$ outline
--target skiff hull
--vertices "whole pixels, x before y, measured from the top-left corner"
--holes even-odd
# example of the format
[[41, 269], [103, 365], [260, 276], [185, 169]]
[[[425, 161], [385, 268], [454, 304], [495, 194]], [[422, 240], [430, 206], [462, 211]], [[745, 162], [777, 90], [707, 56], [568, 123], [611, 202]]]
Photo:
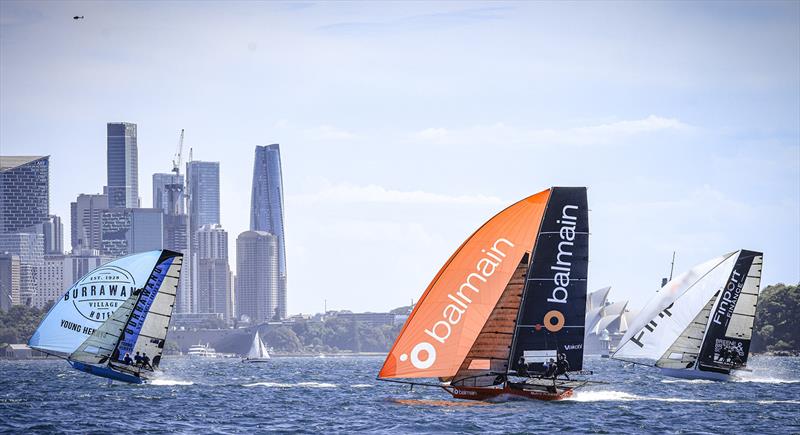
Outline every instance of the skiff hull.
[[80, 371], [112, 380], [135, 384], [140, 384], [146, 380], [138, 376], [114, 370], [106, 366], [101, 366], [86, 364], [75, 361], [68, 361], [73, 368]]
[[733, 378], [730, 374], [708, 371], [693, 369], [679, 369], [661, 368], [660, 370], [662, 375], [677, 378], [693, 380], [700, 379], [698, 380], [728, 381]]
[[573, 395], [573, 389], [569, 387], [557, 389], [554, 392], [543, 387], [525, 388], [517, 388], [506, 385], [502, 387], [484, 387], [448, 386], [443, 388], [451, 394], [454, 398], [469, 400], [489, 401], [501, 398], [522, 399], [551, 401], [567, 399]]

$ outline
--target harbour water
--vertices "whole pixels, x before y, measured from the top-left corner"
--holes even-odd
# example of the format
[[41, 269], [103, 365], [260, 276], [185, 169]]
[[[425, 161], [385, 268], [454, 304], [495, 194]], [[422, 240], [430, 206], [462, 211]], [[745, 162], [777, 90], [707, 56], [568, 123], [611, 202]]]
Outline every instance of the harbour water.
[[454, 400], [441, 389], [398, 385], [374, 380], [383, 360], [379, 357], [275, 358], [264, 364], [243, 364], [237, 359], [206, 359], [168, 358], [163, 361], [164, 376], [148, 385], [107, 384], [105, 380], [72, 370], [63, 360], [0, 361], [0, 432], [5, 433], [172, 433], [343, 432], [362, 431], [392, 433], [454, 432], [471, 433], [549, 432], [582, 433], [800, 433], [800, 358], [753, 356], [748, 364], [754, 371], [736, 382], [686, 381], [661, 376], [655, 369], [587, 356], [586, 369], [595, 371], [594, 379], [609, 383], [580, 389], [572, 399], [559, 402], [520, 401], [487, 403]]

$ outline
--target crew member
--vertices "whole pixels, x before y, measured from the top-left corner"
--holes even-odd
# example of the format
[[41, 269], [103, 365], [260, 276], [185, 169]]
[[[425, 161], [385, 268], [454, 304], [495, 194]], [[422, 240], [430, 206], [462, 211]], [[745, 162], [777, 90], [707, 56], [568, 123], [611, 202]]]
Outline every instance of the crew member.
[[131, 358], [129, 353], [126, 353], [124, 359], [123, 358], [123, 363], [127, 365], [131, 365], [133, 362], [132, 358]]
[[570, 367], [567, 359], [565, 353], [560, 353], [558, 356], [558, 360], [556, 364], [555, 378], [563, 374], [568, 380], [570, 379], [567, 372], [568, 372]]
[[557, 365], [554, 359], [552, 358], [551, 357], [547, 363], [545, 363], [545, 372], [544, 377], [548, 378], [552, 377], [554, 380], [557, 375]]
[[142, 362], [142, 366], [150, 370], [154, 370], [151, 364], [150, 363], [150, 359], [147, 355], [146, 353], [143, 353], [141, 360]]
[[136, 366], [138, 367], [141, 366], [142, 362], [142, 358], [140, 354], [141, 353], [137, 351], [134, 357], [135, 365]]

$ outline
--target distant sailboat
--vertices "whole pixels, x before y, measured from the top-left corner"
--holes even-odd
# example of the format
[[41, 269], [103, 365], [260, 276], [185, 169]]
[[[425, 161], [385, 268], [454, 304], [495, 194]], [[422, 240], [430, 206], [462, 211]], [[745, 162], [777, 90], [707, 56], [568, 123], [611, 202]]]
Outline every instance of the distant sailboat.
[[739, 250], [708, 261], [695, 267], [665, 284], [631, 324], [612, 358], [629, 362], [645, 361], [660, 368], [663, 374], [675, 377], [697, 379], [728, 380], [733, 370], [745, 370], [747, 361], [760, 285], [763, 256], [761, 252]]
[[92, 271], [72, 286], [47, 314], [29, 341], [30, 347], [65, 359], [76, 369], [109, 379], [133, 383], [141, 383], [153, 375], [158, 369], [172, 312], [183, 259], [182, 254], [166, 250], [160, 250], [131, 255], [108, 263]]
[[260, 338], [259, 332], [256, 331], [249, 351], [247, 357], [243, 359], [243, 362], [251, 363], [260, 362], [267, 362], [270, 358], [267, 349], [264, 345]]
[[[485, 400], [503, 396], [548, 400], [556, 400], [571, 396], [575, 388], [589, 381], [556, 379], [555, 366], [547, 366], [552, 361], [559, 361], [560, 374], [582, 371], [588, 260], [588, 216], [586, 188], [553, 187], [514, 204], [490, 219], [462, 244], [439, 271], [412, 311], [378, 375], [379, 380], [441, 387], [459, 399]], [[432, 378], [439, 377], [439, 384], [399, 380], [405, 378]]]

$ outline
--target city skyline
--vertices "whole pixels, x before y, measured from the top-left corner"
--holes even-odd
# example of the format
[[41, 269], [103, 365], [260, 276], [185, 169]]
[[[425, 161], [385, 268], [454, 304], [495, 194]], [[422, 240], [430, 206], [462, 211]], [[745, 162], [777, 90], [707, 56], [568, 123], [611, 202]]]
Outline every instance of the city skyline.
[[[177, 132], [186, 128], [186, 145], [197, 159], [220, 162], [220, 219], [232, 238], [248, 228], [253, 146], [280, 142], [284, 167], [287, 261], [292, 272], [288, 312], [321, 312], [325, 299], [333, 310], [384, 311], [416, 299], [449, 256], [478, 225], [512, 202], [552, 185], [588, 185], [591, 218], [589, 289], [612, 286], [611, 300], [628, 300], [640, 308], [669, 273], [672, 252], [677, 250], [676, 273], [722, 253], [745, 247], [765, 252], [763, 284], [800, 281], [800, 186], [800, 112], [798, 4], [769, 3], [760, 9], [748, 4], [662, 4], [653, 9], [634, 4], [596, 21], [601, 5], [571, 10], [568, 5], [499, 3], [490, 8], [459, 4], [415, 4], [390, 11], [371, 5], [333, 7], [323, 4], [302, 8], [276, 3], [257, 8], [244, 3], [227, 11], [238, 25], [219, 23], [220, 5], [208, 4], [203, 8], [79, 4], [87, 19], [72, 22], [74, 4], [4, 4], [1, 45], [0, 155], [51, 155], [51, 213], [65, 218], [78, 193], [97, 193], [105, 183], [105, 124], [111, 120], [137, 122], [142, 204], [150, 204], [150, 174], [170, 171]], [[320, 285], [318, 276], [342, 276], [343, 264], [329, 259], [347, 258], [348, 279]], [[176, 22], [204, 23], [204, 33]], [[50, 129], [60, 131], [55, 143]]]

